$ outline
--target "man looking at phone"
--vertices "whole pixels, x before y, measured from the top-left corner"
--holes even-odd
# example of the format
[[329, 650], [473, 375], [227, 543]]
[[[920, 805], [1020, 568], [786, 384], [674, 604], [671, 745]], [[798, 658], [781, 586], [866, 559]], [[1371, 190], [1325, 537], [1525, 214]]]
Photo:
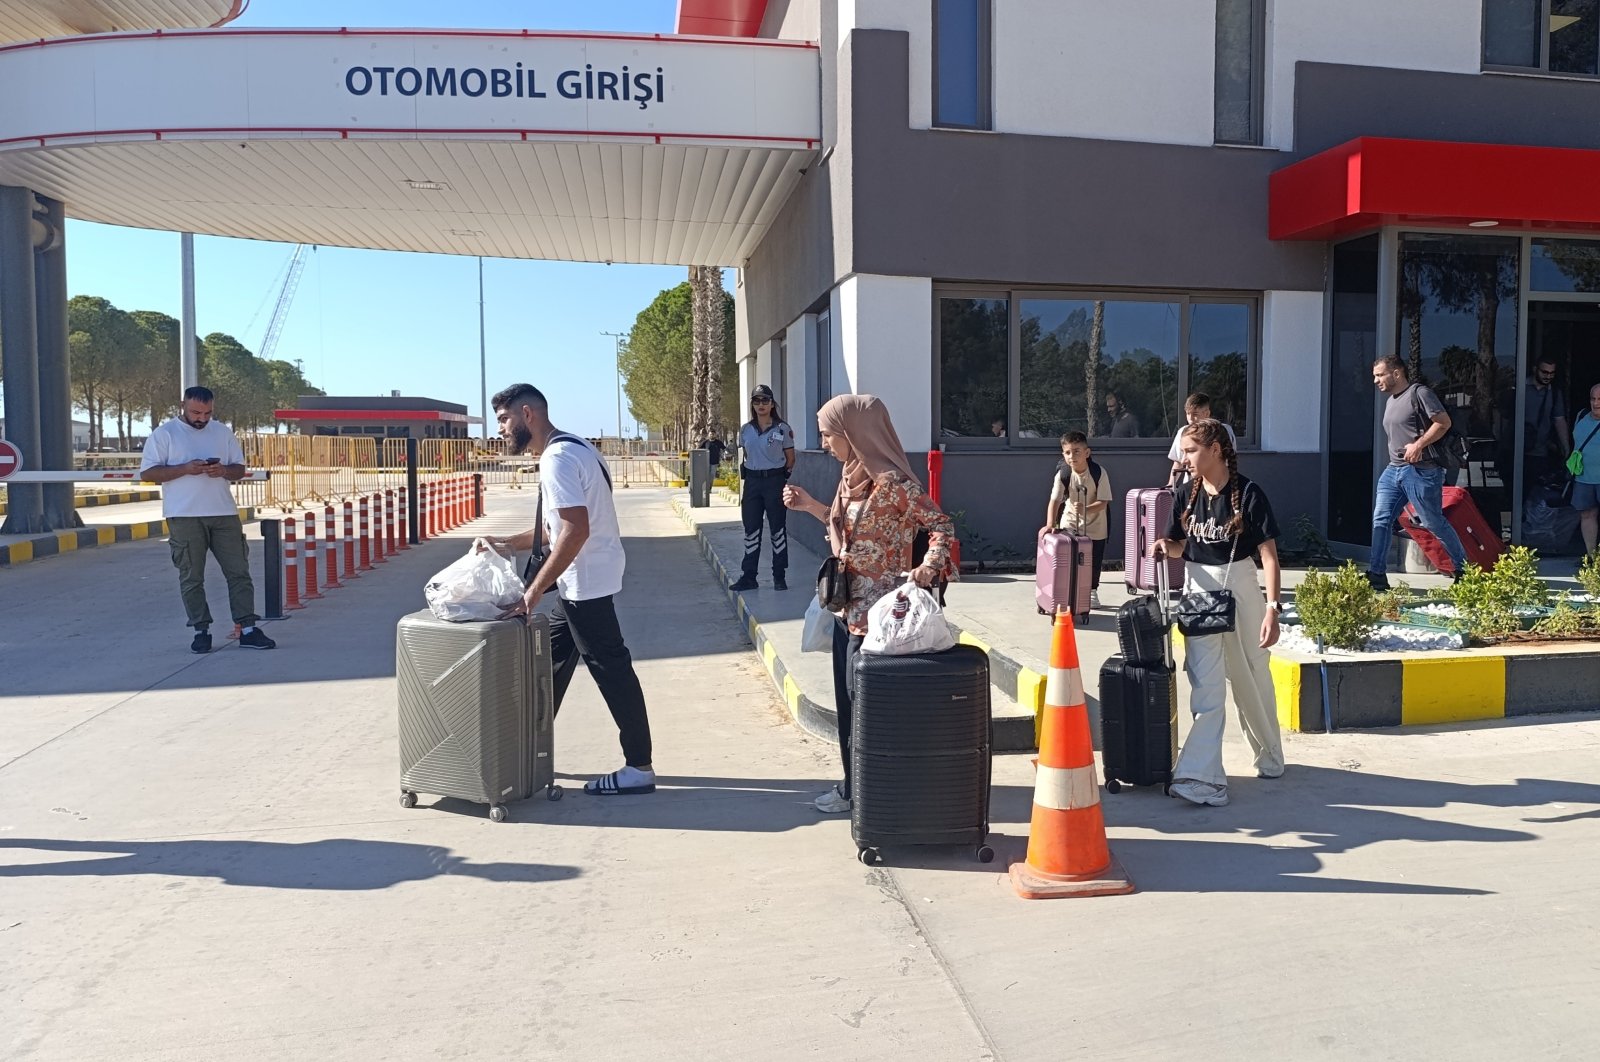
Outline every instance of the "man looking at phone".
[[163, 514], [167, 522], [172, 560], [179, 573], [181, 594], [189, 625], [196, 630], [190, 650], [200, 655], [212, 651], [211, 616], [204, 588], [206, 553], [214, 554], [226, 578], [233, 621], [241, 627], [240, 647], [269, 650], [276, 646], [258, 627], [245, 536], [229, 483], [243, 478], [247, 471], [241, 445], [232, 431], [213, 419], [214, 392], [201, 386], [185, 390], [180, 415], [155, 428], [144, 446], [140, 472], [144, 481], [162, 484]]

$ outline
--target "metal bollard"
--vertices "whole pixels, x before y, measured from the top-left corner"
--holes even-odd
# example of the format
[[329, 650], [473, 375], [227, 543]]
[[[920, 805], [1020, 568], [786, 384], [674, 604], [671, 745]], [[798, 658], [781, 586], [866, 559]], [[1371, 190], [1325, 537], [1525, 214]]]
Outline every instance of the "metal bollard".
[[344, 572], [343, 578], [348, 581], [359, 577], [356, 562], [356, 546], [354, 504], [346, 499], [343, 503], [344, 528], [343, 526]]
[[474, 518], [481, 518], [484, 514], [484, 477], [482, 473], [476, 473], [472, 475], [473, 485], [473, 510]]
[[325, 543], [324, 548], [324, 589], [341, 588], [338, 570], [338, 539], [336, 529], [336, 514], [332, 503], [325, 503], [324, 518]]
[[283, 581], [281, 527], [279, 521], [263, 519], [260, 523], [263, 549], [263, 620], [283, 620]]
[[314, 514], [308, 510], [304, 516], [305, 528], [304, 559], [305, 577], [305, 587], [303, 598], [308, 601], [318, 599], [324, 596], [319, 592], [317, 575], [318, 567], [318, 541]]
[[359, 553], [359, 571], [365, 571], [373, 570], [371, 551], [371, 545], [369, 539], [371, 533], [370, 510], [370, 496], [363, 495], [360, 499], [359, 506], [359, 524], [360, 530]]

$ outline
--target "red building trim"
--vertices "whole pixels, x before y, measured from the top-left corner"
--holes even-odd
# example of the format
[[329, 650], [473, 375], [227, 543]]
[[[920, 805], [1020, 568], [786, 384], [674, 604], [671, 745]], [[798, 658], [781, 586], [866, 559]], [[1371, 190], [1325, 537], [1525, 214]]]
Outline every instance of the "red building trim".
[[465, 415], [452, 412], [434, 410], [377, 409], [349, 410], [327, 409], [279, 409], [274, 411], [275, 418], [280, 420], [351, 421], [407, 421], [467, 423], [469, 418]]
[[1496, 221], [1491, 231], [1600, 230], [1600, 150], [1593, 150], [1363, 137], [1312, 156], [1272, 174], [1269, 185], [1269, 236], [1277, 240], [1327, 240], [1384, 225], [1466, 226], [1473, 222]]
[[739, 37], [758, 37], [768, 0], [679, 0], [675, 32], [682, 34]]

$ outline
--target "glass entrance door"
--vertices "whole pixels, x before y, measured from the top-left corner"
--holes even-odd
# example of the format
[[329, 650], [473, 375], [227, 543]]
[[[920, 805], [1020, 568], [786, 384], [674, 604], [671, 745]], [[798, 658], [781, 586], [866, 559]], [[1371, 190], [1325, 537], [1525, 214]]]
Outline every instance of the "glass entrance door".
[[1600, 297], [1590, 301], [1563, 301], [1530, 299], [1528, 311], [1528, 374], [1524, 381], [1522, 485], [1523, 509], [1519, 541], [1548, 555], [1573, 556], [1583, 552], [1579, 515], [1561, 497], [1566, 477], [1564, 463], [1574, 444], [1585, 442], [1593, 422], [1578, 423], [1589, 406], [1589, 390], [1600, 382]]

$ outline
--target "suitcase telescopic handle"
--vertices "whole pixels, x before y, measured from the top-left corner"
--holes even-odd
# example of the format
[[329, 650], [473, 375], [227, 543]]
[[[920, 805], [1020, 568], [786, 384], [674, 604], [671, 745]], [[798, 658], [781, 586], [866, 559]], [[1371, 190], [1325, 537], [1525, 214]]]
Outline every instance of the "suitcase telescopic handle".
[[1164, 659], [1168, 670], [1175, 669], [1175, 653], [1173, 648], [1172, 631], [1173, 624], [1171, 614], [1170, 601], [1171, 595], [1169, 563], [1164, 551], [1153, 551], [1155, 558], [1157, 596], [1157, 604], [1161, 619]]

